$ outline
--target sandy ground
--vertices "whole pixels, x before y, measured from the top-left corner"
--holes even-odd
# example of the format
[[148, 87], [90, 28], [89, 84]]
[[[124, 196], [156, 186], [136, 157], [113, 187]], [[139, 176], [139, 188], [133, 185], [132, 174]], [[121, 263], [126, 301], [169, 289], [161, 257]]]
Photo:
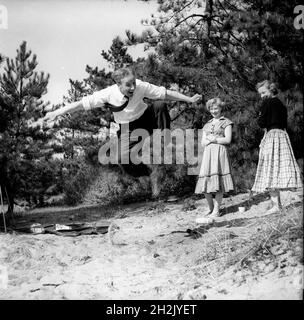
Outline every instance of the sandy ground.
[[[303, 268], [302, 200], [299, 193], [285, 192], [283, 196], [284, 212], [271, 215], [265, 215], [268, 203], [264, 198], [248, 204], [248, 195], [240, 195], [224, 199], [223, 214], [216, 223], [205, 228], [196, 229], [195, 216], [206, 209], [205, 199], [190, 200], [198, 209], [189, 211], [185, 202], [160, 202], [126, 206], [110, 219], [119, 228], [110, 233], [72, 237], [66, 237], [48, 234], [0, 234], [0, 292], [0, 299], [171, 299], [302, 299], [303, 277]], [[251, 207], [243, 214], [236, 211], [237, 207], [244, 204]], [[4, 268], [7, 272], [8, 278], [7, 288], [3, 280]]]

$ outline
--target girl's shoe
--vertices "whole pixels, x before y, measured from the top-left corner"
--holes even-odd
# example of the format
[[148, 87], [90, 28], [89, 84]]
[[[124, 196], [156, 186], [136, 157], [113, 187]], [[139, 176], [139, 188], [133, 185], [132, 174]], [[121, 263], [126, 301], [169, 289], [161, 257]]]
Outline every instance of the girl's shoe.
[[208, 211], [203, 214], [203, 216], [207, 216], [211, 215], [213, 211], [211, 210]]
[[281, 210], [281, 208], [277, 206], [273, 206], [272, 208], [266, 211], [267, 216], [269, 214], [279, 213]]
[[210, 215], [209, 217], [212, 218], [216, 218], [220, 217], [220, 213], [219, 210], [214, 211], [216, 210], [214, 210]]
[[214, 222], [214, 218], [213, 218], [209, 216], [208, 217], [204, 216], [201, 216], [197, 217], [195, 221], [196, 221], [197, 224], [209, 224]]
[[[195, 221], [196, 221], [196, 223], [200, 224], [204, 223], [202, 224], [206, 223], [206, 221], [207, 221], [212, 213], [212, 210], [208, 210], [208, 211], [198, 215]], [[209, 222], [207, 222], [207, 223], [211, 223]]]

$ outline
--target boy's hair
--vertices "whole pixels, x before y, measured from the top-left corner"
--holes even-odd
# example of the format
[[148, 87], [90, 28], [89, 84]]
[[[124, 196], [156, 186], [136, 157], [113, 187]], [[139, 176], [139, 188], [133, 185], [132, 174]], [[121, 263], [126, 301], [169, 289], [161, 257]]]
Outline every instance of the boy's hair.
[[256, 88], [257, 91], [260, 88], [265, 86], [273, 95], [277, 95], [278, 93], [278, 89], [275, 83], [272, 83], [268, 80], [264, 80], [264, 81], [257, 83]]
[[206, 104], [206, 107], [209, 112], [210, 110], [210, 108], [215, 105], [220, 106], [218, 107], [224, 108], [222, 107], [226, 104], [219, 98], [218, 97], [210, 99], [209, 99]]
[[114, 71], [112, 75], [112, 77], [115, 82], [115, 83], [120, 84], [122, 79], [126, 77], [127, 76], [131, 75], [135, 76], [135, 72], [133, 68], [129, 67], [124, 67], [126, 68], [121, 68]]

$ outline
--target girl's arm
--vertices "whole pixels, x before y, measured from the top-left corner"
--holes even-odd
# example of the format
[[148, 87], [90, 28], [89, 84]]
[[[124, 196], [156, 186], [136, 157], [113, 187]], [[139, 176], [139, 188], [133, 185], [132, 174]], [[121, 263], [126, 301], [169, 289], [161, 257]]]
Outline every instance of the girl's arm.
[[267, 99], [265, 102], [264, 100], [260, 108], [258, 116], [257, 122], [260, 128], [266, 128], [267, 126], [268, 111], [267, 104]]
[[202, 146], [206, 146], [212, 142], [208, 139], [207, 138], [206, 133], [204, 130], [202, 133], [202, 137], [201, 144]]
[[202, 98], [202, 95], [197, 94], [193, 95], [195, 96], [189, 97], [183, 94], [176, 91], [168, 90], [166, 90], [166, 100], [177, 101], [181, 101], [189, 103], [195, 103], [199, 102]]
[[225, 133], [224, 131], [225, 137], [214, 138], [211, 142], [214, 143], [226, 145], [231, 143], [232, 137], [232, 125], [228, 125], [225, 129]]

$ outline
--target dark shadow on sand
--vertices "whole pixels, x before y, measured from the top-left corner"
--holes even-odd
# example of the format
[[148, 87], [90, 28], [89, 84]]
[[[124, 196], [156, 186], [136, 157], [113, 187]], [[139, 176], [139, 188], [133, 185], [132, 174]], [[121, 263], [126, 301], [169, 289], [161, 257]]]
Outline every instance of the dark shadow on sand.
[[269, 199], [269, 193], [267, 192], [259, 194], [252, 196], [248, 195], [248, 199], [242, 201], [238, 203], [234, 204], [230, 206], [226, 206], [225, 208], [221, 210], [221, 215], [225, 215], [230, 213], [234, 213], [237, 212], [239, 207], [245, 207], [247, 211], [248, 210], [249, 210], [252, 205], [256, 205]]

